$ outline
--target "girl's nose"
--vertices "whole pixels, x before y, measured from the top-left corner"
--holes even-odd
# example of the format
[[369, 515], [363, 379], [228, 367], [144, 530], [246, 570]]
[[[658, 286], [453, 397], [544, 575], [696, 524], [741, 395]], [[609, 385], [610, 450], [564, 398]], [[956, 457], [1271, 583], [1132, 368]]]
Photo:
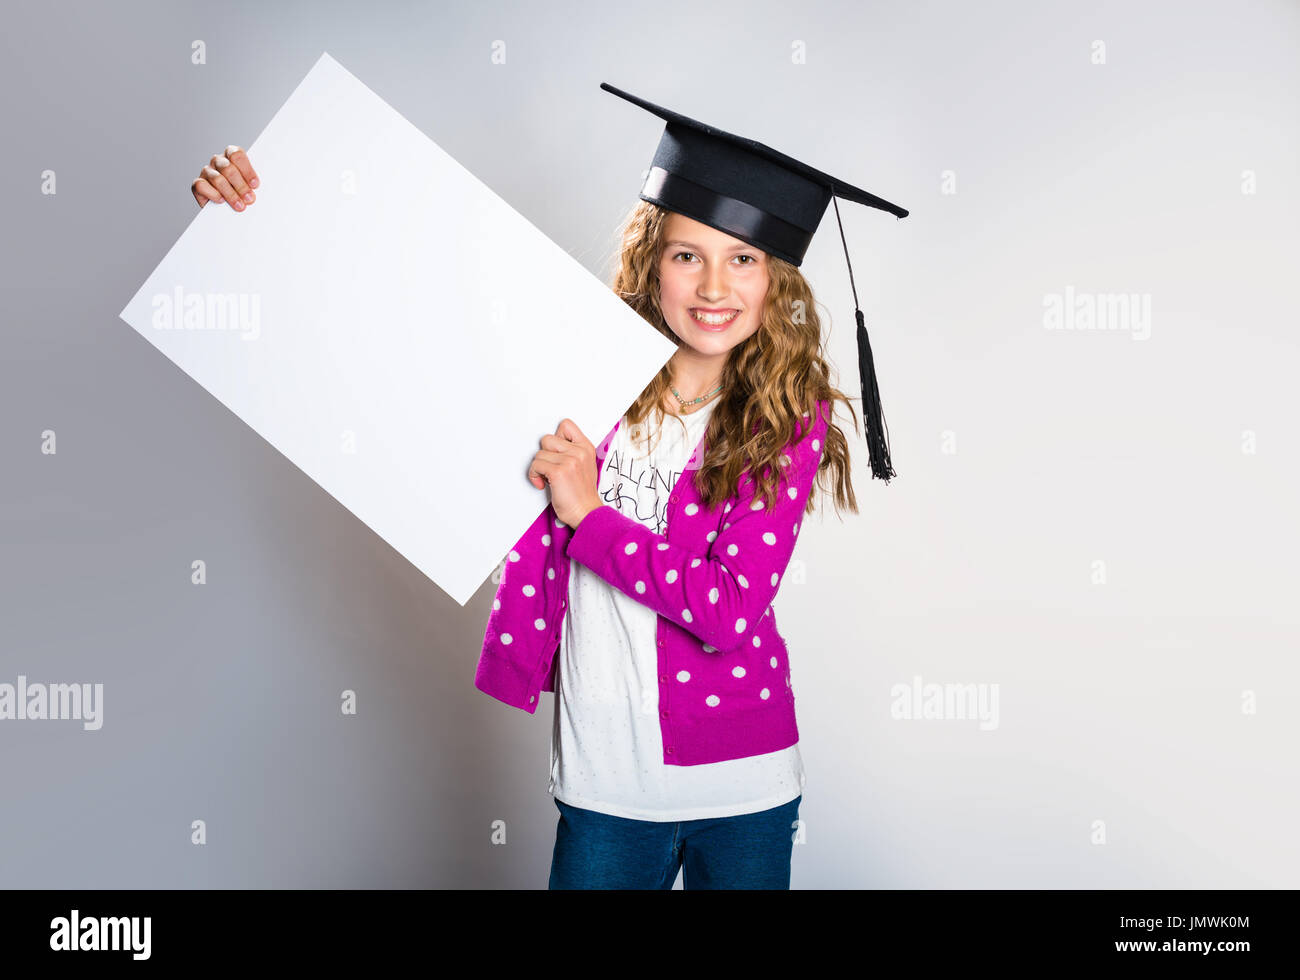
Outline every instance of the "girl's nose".
[[720, 302], [730, 291], [725, 270], [715, 265], [706, 272], [701, 284], [701, 296], [709, 302], [714, 303]]

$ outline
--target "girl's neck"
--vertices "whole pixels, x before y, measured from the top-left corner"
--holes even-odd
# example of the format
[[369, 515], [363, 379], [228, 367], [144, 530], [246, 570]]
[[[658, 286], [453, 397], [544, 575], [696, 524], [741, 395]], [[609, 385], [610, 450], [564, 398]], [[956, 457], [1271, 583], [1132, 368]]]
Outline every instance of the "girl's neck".
[[[698, 396], [707, 396], [704, 401], [684, 407], [687, 415], [698, 410], [720, 396], [721, 392], [714, 392], [720, 383], [726, 360], [726, 355], [709, 358], [692, 357], [679, 349], [670, 361], [671, 379], [670, 383], [680, 397], [689, 403]], [[671, 389], [665, 392], [665, 407], [674, 414], [683, 414], [683, 408]]]
[[[721, 396], [721, 392], [714, 394], [702, 402], [694, 404], [688, 404], [684, 409], [670, 390], [664, 390], [663, 407], [666, 414], [677, 416], [691, 415], [703, 410], [717, 401]], [[685, 398], [685, 392], [681, 393]]]

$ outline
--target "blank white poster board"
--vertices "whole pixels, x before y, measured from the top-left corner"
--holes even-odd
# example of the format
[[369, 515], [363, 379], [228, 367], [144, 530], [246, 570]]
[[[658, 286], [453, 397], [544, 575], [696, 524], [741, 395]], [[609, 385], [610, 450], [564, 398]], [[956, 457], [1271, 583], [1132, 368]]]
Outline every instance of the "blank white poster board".
[[597, 445], [675, 349], [598, 279], [325, 52], [247, 150], [260, 179], [256, 202], [240, 213], [223, 204], [204, 206], [120, 314], [125, 321], [463, 606], [548, 502], [549, 492], [529, 485], [525, 473], [542, 437], [568, 416]]

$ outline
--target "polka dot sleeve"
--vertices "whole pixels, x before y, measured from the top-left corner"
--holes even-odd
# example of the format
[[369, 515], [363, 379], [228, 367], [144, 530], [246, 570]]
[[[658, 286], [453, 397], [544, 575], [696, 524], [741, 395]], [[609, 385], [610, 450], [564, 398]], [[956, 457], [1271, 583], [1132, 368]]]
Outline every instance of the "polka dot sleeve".
[[[792, 554], [808, 496], [823, 455], [828, 414], [825, 402], [809, 431], [786, 447], [785, 454], [790, 460], [773, 509], [767, 510], [761, 498], [754, 499], [753, 484], [747, 474], [740, 482], [743, 489], [726, 514], [722, 530], [707, 533], [708, 551], [702, 554], [669, 540], [607, 505], [592, 510], [573, 531], [566, 553], [626, 594], [678, 624], [717, 651], [725, 653], [751, 641], [755, 627], [773, 600]], [[678, 502], [668, 524], [709, 519], [701, 506]]]

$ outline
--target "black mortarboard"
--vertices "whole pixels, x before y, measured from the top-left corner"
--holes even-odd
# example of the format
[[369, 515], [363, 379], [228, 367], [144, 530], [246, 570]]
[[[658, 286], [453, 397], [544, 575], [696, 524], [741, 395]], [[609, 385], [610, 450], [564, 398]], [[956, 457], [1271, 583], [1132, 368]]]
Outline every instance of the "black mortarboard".
[[871, 348], [857, 297], [837, 202], [839, 197], [905, 217], [909, 211], [813, 168], [763, 144], [715, 128], [632, 95], [603, 82], [600, 87], [666, 120], [666, 125], [640, 194], [642, 199], [707, 224], [799, 267], [829, 203], [834, 202], [854, 298], [863, 410], [873, 477], [887, 480], [896, 475], [892, 467]]

